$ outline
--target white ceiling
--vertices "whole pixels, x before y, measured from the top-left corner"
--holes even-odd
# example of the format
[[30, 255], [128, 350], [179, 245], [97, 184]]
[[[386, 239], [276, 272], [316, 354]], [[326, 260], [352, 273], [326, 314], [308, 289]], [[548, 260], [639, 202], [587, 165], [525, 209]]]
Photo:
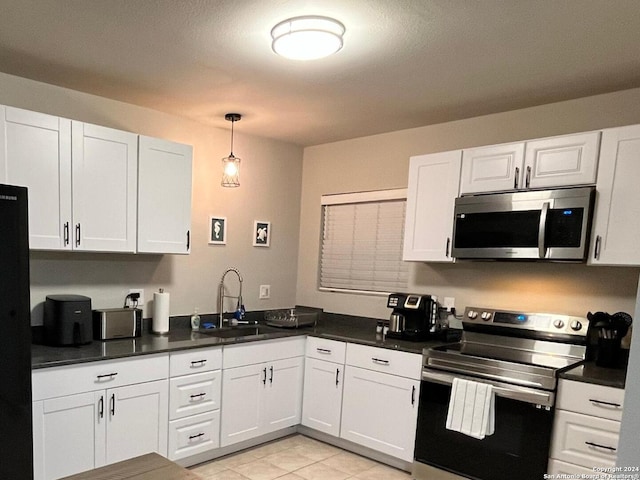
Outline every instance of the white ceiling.
[[[640, 0], [0, 0], [0, 71], [164, 111], [223, 128], [230, 128], [223, 115], [230, 111], [244, 115], [235, 131], [268, 137], [307, 146], [640, 86]], [[270, 49], [270, 29], [281, 20], [303, 14], [328, 15], [340, 20], [347, 28], [343, 49], [332, 57], [312, 62], [297, 62], [277, 57]]]

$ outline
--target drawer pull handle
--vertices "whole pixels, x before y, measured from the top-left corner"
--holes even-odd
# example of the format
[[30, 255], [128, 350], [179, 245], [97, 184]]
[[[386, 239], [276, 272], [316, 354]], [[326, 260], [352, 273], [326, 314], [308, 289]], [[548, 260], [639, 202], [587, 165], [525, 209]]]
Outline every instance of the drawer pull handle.
[[97, 375], [98, 382], [104, 379], [110, 379], [108, 380], [114, 379], [112, 378], [118, 375], [118, 373], [117, 372], [113, 372], [113, 373]]
[[617, 408], [621, 408], [622, 406], [621, 404], [610, 402], [594, 399], [589, 399], [589, 401], [600, 406], [605, 406]]
[[595, 448], [608, 450], [611, 452], [616, 452], [617, 450], [616, 448], [608, 446], [601, 445], [591, 442], [585, 441], [585, 444], [592, 448]]
[[191, 366], [194, 367], [200, 367], [205, 365], [207, 361], [206, 359], [202, 359], [202, 360], [191, 361]]
[[317, 352], [321, 354], [330, 354], [333, 352], [329, 349], [319, 348], [317, 348]]
[[192, 399], [196, 399], [200, 400], [204, 398], [206, 395], [206, 393], [200, 393], [198, 394], [194, 394], [190, 395], [191, 400]]
[[389, 365], [390, 362], [387, 360], [377, 358], [373, 357], [372, 356], [372, 361], [375, 363], [386, 365]]
[[189, 436], [189, 440], [193, 440], [204, 436], [205, 435], [202, 431], [201, 433], [195, 435], [191, 435]]

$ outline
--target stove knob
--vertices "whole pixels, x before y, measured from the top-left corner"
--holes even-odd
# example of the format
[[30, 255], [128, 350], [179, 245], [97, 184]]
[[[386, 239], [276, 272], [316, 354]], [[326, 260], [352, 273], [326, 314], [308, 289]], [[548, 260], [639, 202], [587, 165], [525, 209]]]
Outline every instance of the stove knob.
[[578, 331], [582, 329], [582, 324], [580, 321], [576, 320], [575, 320], [570, 323], [570, 328], [575, 331]]
[[489, 321], [491, 319], [492, 315], [490, 312], [484, 312], [481, 314], [481, 318], [485, 321]]
[[560, 319], [556, 319], [553, 323], [554, 326], [559, 329], [563, 328], [565, 325], [564, 321]]
[[468, 313], [468, 318], [472, 319], [476, 319], [478, 316], [478, 312], [471, 310]]

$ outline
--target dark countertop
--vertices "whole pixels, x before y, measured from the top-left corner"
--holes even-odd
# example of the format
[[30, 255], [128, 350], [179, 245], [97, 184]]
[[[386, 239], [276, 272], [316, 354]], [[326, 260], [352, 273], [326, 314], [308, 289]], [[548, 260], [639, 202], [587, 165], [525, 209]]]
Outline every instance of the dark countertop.
[[460, 334], [456, 331], [452, 331], [448, 339], [441, 337], [426, 341], [416, 342], [397, 339], [384, 338], [381, 334], [376, 334], [375, 329], [378, 320], [367, 318], [327, 313], [323, 313], [315, 327], [307, 327], [296, 329], [284, 329], [260, 325], [260, 334], [234, 338], [222, 338], [211, 336], [205, 333], [194, 332], [185, 324], [176, 327], [172, 324], [170, 332], [164, 336], [145, 332], [141, 337], [130, 339], [120, 339], [104, 341], [93, 341], [91, 344], [77, 347], [57, 347], [33, 344], [32, 349], [32, 369], [52, 367], [150, 354], [233, 344], [303, 335], [316, 336], [336, 340], [362, 344], [420, 354], [424, 348], [457, 341]]
[[624, 389], [626, 378], [626, 368], [608, 368], [597, 366], [594, 361], [586, 361], [580, 365], [560, 373], [559, 377], [565, 379]]

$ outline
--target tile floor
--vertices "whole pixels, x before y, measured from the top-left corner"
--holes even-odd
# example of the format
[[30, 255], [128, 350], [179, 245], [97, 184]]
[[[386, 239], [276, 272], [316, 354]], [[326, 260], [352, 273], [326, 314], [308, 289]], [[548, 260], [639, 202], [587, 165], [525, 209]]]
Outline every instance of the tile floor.
[[209, 462], [192, 467], [191, 470], [205, 480], [347, 480], [411, 480], [410, 474], [305, 436], [297, 434]]

